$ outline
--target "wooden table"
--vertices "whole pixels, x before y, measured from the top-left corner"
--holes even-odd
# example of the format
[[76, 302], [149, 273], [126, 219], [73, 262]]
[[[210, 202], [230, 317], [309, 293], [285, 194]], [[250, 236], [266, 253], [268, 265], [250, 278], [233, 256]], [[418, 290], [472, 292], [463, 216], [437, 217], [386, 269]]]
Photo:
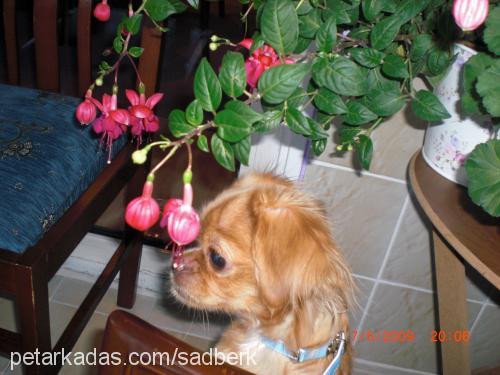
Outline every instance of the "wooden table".
[[409, 166], [410, 184], [418, 202], [433, 225], [434, 254], [440, 330], [444, 331], [447, 340], [441, 344], [441, 351], [444, 375], [470, 374], [469, 346], [466, 342], [455, 342], [462, 334], [452, 335], [458, 331], [468, 330], [465, 275], [465, 263], [472, 267], [496, 287], [500, 289], [500, 220], [491, 217], [469, 199], [465, 188], [445, 179], [426, 164], [419, 150], [413, 157]]

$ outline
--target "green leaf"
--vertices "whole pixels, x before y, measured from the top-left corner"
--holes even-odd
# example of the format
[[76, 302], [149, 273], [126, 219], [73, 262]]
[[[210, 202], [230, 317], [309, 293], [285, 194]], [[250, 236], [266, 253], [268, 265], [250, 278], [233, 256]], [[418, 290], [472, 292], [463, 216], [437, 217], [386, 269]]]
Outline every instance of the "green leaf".
[[145, 4], [145, 9], [150, 17], [155, 21], [159, 22], [165, 20], [169, 16], [173, 14], [183, 12], [186, 8], [186, 6], [178, 0], [147, 0]]
[[137, 34], [140, 30], [142, 18], [142, 14], [136, 14], [131, 17], [127, 18], [124, 23], [125, 28], [133, 35]]
[[362, 0], [361, 4], [364, 16], [367, 21], [371, 21], [375, 19], [380, 13], [382, 10], [384, 1], [382, 0]]
[[251, 141], [250, 137], [246, 137], [239, 142], [232, 145], [233, 150], [235, 158], [245, 165], [248, 165], [249, 161], [249, 157], [251, 148]]
[[201, 124], [203, 120], [203, 110], [198, 100], [196, 99], [190, 103], [186, 109], [186, 119], [188, 123], [194, 126], [197, 126]]
[[233, 149], [230, 144], [219, 138], [217, 134], [213, 134], [211, 141], [211, 149], [214, 156], [217, 162], [225, 168], [230, 171], [235, 171], [235, 162], [234, 153]]
[[[308, 0], [304, 0], [302, 1], [298, 0], [294, 0], [294, 6], [298, 15], [303, 15], [308, 13], [314, 9], [311, 5], [310, 1]], [[298, 8], [296, 7], [299, 6]]]
[[313, 140], [326, 139], [330, 138], [328, 133], [318, 122], [311, 118], [307, 117], [306, 117], [311, 133], [310, 138]]
[[194, 94], [205, 111], [215, 112], [221, 103], [222, 95], [221, 86], [214, 71], [206, 58], [203, 58], [200, 63], [196, 71], [194, 79]]
[[400, 3], [399, 3], [394, 13], [394, 15], [400, 19], [400, 23], [403, 24], [407, 22], [416, 16], [425, 9], [429, 2], [429, 0], [404, 0]]
[[319, 9], [314, 9], [313, 11], [305, 15], [299, 17], [299, 36], [306, 38], [313, 39], [323, 22], [322, 23], [321, 13]]
[[323, 16], [325, 20], [331, 17], [335, 19], [337, 24], [349, 24], [352, 20], [347, 9], [348, 7], [346, 3], [340, 0], [326, 0], [327, 6]]
[[392, 90], [387, 88], [381, 89], [376, 89], [370, 92], [367, 96], [363, 98], [363, 104], [373, 112], [379, 116], [390, 116], [398, 112], [405, 104], [405, 96], [401, 94], [398, 85], [396, 85], [397, 87]]
[[312, 140], [311, 145], [313, 152], [315, 156], [319, 156], [323, 153], [326, 148], [327, 143], [327, 139], [325, 138], [321, 138], [323, 139]]
[[349, 125], [355, 125], [353, 126], [364, 124], [376, 119], [378, 116], [358, 101], [351, 101], [347, 103], [348, 112], [343, 116], [345, 124], [346, 123]]
[[327, 21], [322, 24], [318, 31], [316, 35], [316, 40], [317, 46], [319, 50], [327, 53], [331, 52], [336, 43], [337, 39], [337, 29], [335, 19], [331, 16]]
[[131, 47], [128, 51], [131, 56], [135, 58], [137, 58], [141, 56], [144, 50], [144, 49], [140, 47], [134, 47], [136, 46], [132, 47]]
[[318, 85], [323, 86], [340, 95], [351, 96], [360, 96], [366, 94], [368, 89], [367, 72], [352, 61], [342, 56], [338, 56], [333, 62], [325, 58], [321, 58], [317, 59], [313, 66], [313, 79]]
[[120, 54], [122, 52], [123, 48], [123, 44], [122, 40], [120, 36], [118, 36], [114, 38], [113, 43], [113, 47], [116, 53]]
[[315, 119], [319, 122], [321, 127], [327, 131], [330, 127], [332, 122], [335, 118], [335, 115], [331, 115], [320, 111], [316, 111], [315, 116], [314, 114]]
[[267, 43], [274, 48], [277, 53], [281, 56], [291, 53], [296, 46], [299, 32], [298, 19], [293, 3], [289, 0], [268, 0], [265, 4], [263, 9], [260, 23], [262, 36]]
[[393, 13], [396, 11], [398, 4], [398, 0], [384, 0], [382, 6], [382, 11], [385, 12], [389, 13]]
[[490, 67], [485, 71], [479, 75], [476, 86], [476, 90], [482, 98], [483, 104], [489, 114], [494, 117], [500, 117], [500, 60], [497, 59], [494, 65]]
[[381, 50], [385, 48], [390, 45], [397, 35], [399, 31], [401, 24], [400, 20], [397, 16], [393, 15], [383, 19], [382, 21], [378, 22], [372, 30], [370, 34], [370, 40], [372, 47], [376, 49]]
[[297, 108], [304, 104], [308, 99], [311, 96], [301, 87], [296, 88], [294, 91], [286, 101], [288, 107], [293, 107]]
[[478, 53], [470, 58], [464, 66], [463, 69], [463, 79], [462, 90], [460, 98], [462, 108], [466, 114], [479, 114], [483, 112], [481, 98], [477, 92], [475, 87], [479, 74], [486, 70], [494, 63], [494, 59], [485, 53]]
[[487, 45], [489, 50], [496, 55], [500, 55], [500, 5], [496, 5], [494, 9], [490, 13], [486, 21], [485, 27], [483, 35], [484, 41]]
[[179, 138], [189, 133], [195, 129], [195, 128], [188, 123], [185, 118], [185, 113], [179, 109], [175, 109], [169, 113], [169, 122], [168, 126], [171, 133], [177, 138]]
[[357, 127], [349, 126], [342, 126], [340, 130], [339, 139], [340, 137], [340, 143], [343, 144], [348, 143], [352, 143], [360, 132], [361, 132], [361, 128]]
[[448, 52], [442, 50], [437, 47], [431, 49], [427, 59], [427, 67], [431, 75], [438, 75], [442, 73], [447, 69], [450, 64], [450, 56]]
[[307, 49], [308, 49], [311, 44], [312, 40], [310, 39], [304, 38], [299, 36], [297, 44], [293, 52], [293, 53], [297, 54], [301, 54], [302, 53]]
[[202, 134], [201, 133], [198, 137], [197, 142], [197, 146], [201, 151], [205, 152], [209, 152], [208, 141], [206, 136]]
[[389, 55], [384, 58], [384, 62], [382, 66], [382, 72], [386, 75], [393, 78], [405, 78], [409, 77], [408, 67], [402, 57], [397, 55]]
[[253, 129], [257, 132], [262, 133], [266, 133], [275, 129], [279, 127], [281, 123], [283, 114], [282, 111], [276, 110], [272, 110], [264, 112], [262, 120], [257, 122], [253, 125]]
[[340, 96], [339, 96], [326, 88], [321, 87], [318, 92], [314, 99], [314, 103], [318, 109], [325, 112], [329, 114], [342, 114], [347, 112], [347, 107]]
[[250, 54], [253, 54], [254, 51], [262, 47], [265, 43], [265, 42], [262, 36], [259, 32], [255, 32], [253, 36], [252, 37], [253, 41], [251, 47], [249, 51]]
[[384, 53], [372, 48], [354, 48], [350, 50], [351, 55], [356, 62], [368, 68], [373, 68], [381, 64], [385, 56]]
[[242, 95], [246, 86], [246, 74], [243, 55], [241, 53], [229, 51], [224, 55], [219, 73], [219, 78], [221, 86], [225, 93], [232, 98], [236, 98]]
[[310, 64], [299, 63], [297, 64], [284, 64], [272, 67], [268, 69], [263, 73], [258, 82], [258, 86], [259, 92], [264, 99], [266, 101], [271, 104], [277, 104], [282, 102], [288, 98], [301, 83], [303, 79], [310, 69]]
[[188, 4], [192, 7], [197, 10], [199, 9], [199, 0], [187, 0]]
[[472, 200], [490, 214], [495, 217], [500, 217], [500, 140], [491, 140], [487, 142], [477, 145], [468, 158], [465, 164], [466, 171], [469, 182], [468, 189], [468, 193]]
[[263, 116], [262, 114], [255, 111], [248, 105], [243, 102], [235, 100], [231, 100], [225, 104], [225, 109], [235, 112], [238, 116], [243, 118], [246, 123], [250, 125], [258, 121], [262, 120]]
[[376, 89], [380, 89], [384, 87], [389, 84], [395, 85], [399, 88], [399, 83], [396, 81], [390, 80], [383, 75], [381, 71], [381, 68], [373, 68], [375, 69], [370, 69], [368, 75], [367, 80], [368, 88], [368, 92], [370, 92]]
[[237, 142], [249, 135], [251, 131], [250, 123], [249, 123], [241, 116], [237, 113], [230, 110], [225, 109], [217, 113], [214, 119], [214, 121], [217, 126], [217, 135], [226, 141], [233, 142]]
[[354, 144], [357, 152], [358, 158], [363, 169], [368, 170], [370, 166], [373, 154], [373, 144], [371, 140], [368, 136], [362, 134], [358, 136], [359, 142]]
[[428, 53], [432, 46], [432, 39], [431, 35], [427, 34], [421, 34], [416, 36], [412, 42], [410, 53], [410, 57], [412, 61], [416, 61], [424, 58], [424, 56]]
[[416, 116], [424, 120], [429, 121], [438, 121], [444, 119], [452, 117], [441, 103], [437, 97], [431, 92], [426, 90], [419, 90], [412, 101], [411, 105], [412, 109]]
[[306, 116], [302, 114], [302, 112], [295, 108], [289, 108], [285, 116], [286, 123], [291, 130], [296, 133], [308, 136], [312, 134]]

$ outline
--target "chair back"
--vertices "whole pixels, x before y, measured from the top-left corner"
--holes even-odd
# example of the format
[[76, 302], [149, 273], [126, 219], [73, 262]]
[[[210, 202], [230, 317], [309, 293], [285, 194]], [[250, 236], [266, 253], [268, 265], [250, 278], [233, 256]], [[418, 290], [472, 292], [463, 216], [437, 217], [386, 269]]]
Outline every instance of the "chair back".
[[[58, 0], [33, 0], [33, 29], [35, 48], [36, 84], [39, 89], [54, 92], [60, 92], [60, 87], [58, 17], [60, 13], [58, 7], [67, 5], [67, 0], [61, 0], [61, 5]], [[77, 34], [78, 90], [78, 96], [83, 96], [92, 81], [91, 40], [92, 0], [78, 0], [77, 11]], [[146, 21], [142, 27], [141, 45], [145, 50], [139, 61], [139, 71], [146, 86], [148, 95], [154, 92], [156, 85], [160, 56], [161, 34], [151, 23]], [[4, 31], [7, 61], [7, 78], [9, 84], [19, 85], [19, 59], [18, 40], [16, 30], [16, 0], [3, 0]]]
[[[203, 361], [198, 360], [203, 354], [193, 347], [167, 333], [162, 331], [139, 318], [123, 310], [115, 310], [109, 315], [100, 348], [101, 354], [106, 352], [110, 356], [114, 353], [119, 354], [119, 358], [123, 361], [121, 365], [106, 364], [99, 367], [99, 375], [119, 375], [123, 374], [138, 375], [156, 375], [160, 374], [191, 375], [251, 375], [251, 373], [240, 368], [232, 366], [226, 363], [210, 364], [206, 352]], [[129, 359], [133, 360], [134, 364], [126, 361]], [[195, 358], [190, 362], [188, 358]], [[197, 364], [201, 362], [206, 364]]]

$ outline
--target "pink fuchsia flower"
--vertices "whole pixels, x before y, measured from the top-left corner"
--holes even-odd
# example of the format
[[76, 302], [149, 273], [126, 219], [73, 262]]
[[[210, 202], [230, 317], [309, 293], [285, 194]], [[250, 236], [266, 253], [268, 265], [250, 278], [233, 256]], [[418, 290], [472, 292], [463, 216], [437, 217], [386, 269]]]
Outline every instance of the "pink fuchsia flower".
[[79, 104], [76, 110], [76, 117], [79, 122], [83, 125], [87, 125], [95, 120], [96, 116], [96, 108], [94, 104], [89, 99], [92, 95], [92, 91], [88, 90], [86, 94], [86, 98], [83, 102]]
[[107, 4], [107, 0], [102, 0], [102, 2], [96, 5], [96, 6], [93, 13], [95, 17], [96, 18], [100, 21], [105, 22], [109, 20], [111, 11], [109, 5]]
[[167, 227], [168, 223], [168, 219], [171, 214], [183, 205], [183, 200], [179, 199], [169, 199], [164, 206], [162, 218], [160, 222], [160, 227], [164, 228]]
[[110, 162], [113, 141], [120, 137], [130, 123], [130, 117], [127, 110], [117, 108], [117, 97], [115, 93], [111, 96], [104, 94], [101, 103], [92, 97], [88, 98], [101, 112], [101, 116], [93, 122], [93, 130], [98, 134], [102, 134], [102, 142], [106, 143], [107, 149], [109, 150], [108, 163]]
[[170, 238], [179, 246], [187, 245], [196, 239], [200, 231], [200, 220], [198, 215], [192, 206], [193, 194], [192, 184], [190, 183], [192, 174], [190, 170], [187, 170], [184, 174], [184, 188], [182, 204], [180, 206], [174, 207], [179, 202], [172, 203], [173, 210], [169, 213], [167, 213], [167, 227]]
[[157, 221], [160, 215], [160, 210], [158, 205], [154, 198], [152, 198], [153, 186], [153, 177], [150, 175], [144, 185], [142, 196], [136, 198], [129, 203], [126, 208], [125, 219], [128, 225], [140, 231], [144, 231], [152, 227]]
[[487, 17], [489, 9], [489, 0], [454, 0], [453, 4], [452, 13], [456, 23], [461, 29], [465, 31], [469, 31], [477, 29], [484, 22]]
[[[269, 68], [278, 65], [282, 63], [274, 49], [268, 45], [264, 45], [254, 51], [250, 57], [245, 62], [245, 66], [247, 78], [247, 83], [253, 88], [255, 88], [261, 75]], [[241, 41], [239, 44], [245, 48], [250, 49], [253, 43], [253, 39], [248, 38]], [[293, 63], [295, 61], [290, 58], [285, 58], [285, 64]]]
[[163, 98], [163, 94], [159, 93], [155, 93], [146, 99], [144, 92], [139, 94], [133, 90], [126, 90], [126, 95], [131, 105], [129, 109], [131, 116], [131, 132], [138, 140], [138, 144], [142, 143], [142, 132], [152, 133], [159, 130], [159, 118], [153, 113], [153, 109], [159, 101]]

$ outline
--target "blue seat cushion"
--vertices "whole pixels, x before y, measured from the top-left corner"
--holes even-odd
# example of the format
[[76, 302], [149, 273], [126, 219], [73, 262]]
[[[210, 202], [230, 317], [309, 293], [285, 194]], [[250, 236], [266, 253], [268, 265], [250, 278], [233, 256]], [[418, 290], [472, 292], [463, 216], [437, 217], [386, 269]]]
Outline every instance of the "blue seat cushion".
[[[100, 137], [93, 133], [90, 126], [83, 127], [75, 120], [75, 110], [81, 99], [8, 85], [0, 85], [0, 248], [19, 253], [36, 244], [39, 240], [90, 185], [107, 164], [107, 153], [100, 144]], [[124, 146], [126, 140], [124, 135], [112, 146], [114, 155]]]

